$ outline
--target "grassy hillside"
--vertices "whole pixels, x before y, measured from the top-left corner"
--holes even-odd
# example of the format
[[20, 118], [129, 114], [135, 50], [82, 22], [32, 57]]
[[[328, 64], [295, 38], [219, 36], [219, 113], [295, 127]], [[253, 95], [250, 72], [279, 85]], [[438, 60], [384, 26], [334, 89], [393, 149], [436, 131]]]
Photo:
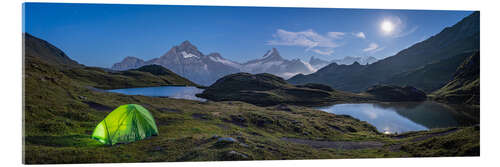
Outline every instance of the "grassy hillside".
[[466, 52], [443, 60], [439, 60], [412, 70], [399, 74], [384, 82], [387, 84], [398, 85], [411, 85], [419, 88], [428, 93], [432, 92], [439, 89], [445, 85], [452, 79], [455, 73], [457, 68], [463, 63], [465, 59], [475, 52]]
[[480, 91], [480, 56], [479, 52], [475, 52], [466, 59], [457, 69], [453, 79], [440, 89], [432, 94], [433, 99], [443, 102], [457, 104], [464, 104], [479, 105]]
[[[197, 86], [196, 84], [168, 70], [163, 67], [156, 65], [152, 65], [147, 67], [136, 69], [129, 70], [125, 71], [112, 71], [106, 70], [99, 68], [93, 67], [73, 68], [61, 71], [68, 76], [72, 78], [80, 81], [86, 85], [92, 86], [97, 88], [106, 89], [113, 89], [124, 88], [137, 87], [160, 86], [178, 85], [193, 86]], [[146, 68], [155, 68], [153, 69], [148, 69]], [[162, 69], [158, 71], [158, 69]]]

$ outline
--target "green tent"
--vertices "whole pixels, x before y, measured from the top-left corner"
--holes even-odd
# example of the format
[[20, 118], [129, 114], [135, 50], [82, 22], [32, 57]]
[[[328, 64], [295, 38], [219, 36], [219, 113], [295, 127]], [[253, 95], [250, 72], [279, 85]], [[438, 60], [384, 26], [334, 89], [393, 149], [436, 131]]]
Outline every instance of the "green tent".
[[92, 134], [92, 138], [95, 139], [104, 144], [113, 145], [119, 143], [127, 143], [143, 139], [154, 135], [158, 135], [158, 130], [155, 122], [153, 117], [148, 110], [141, 106], [136, 104], [129, 104], [120, 106], [111, 112], [104, 120], [99, 123]]

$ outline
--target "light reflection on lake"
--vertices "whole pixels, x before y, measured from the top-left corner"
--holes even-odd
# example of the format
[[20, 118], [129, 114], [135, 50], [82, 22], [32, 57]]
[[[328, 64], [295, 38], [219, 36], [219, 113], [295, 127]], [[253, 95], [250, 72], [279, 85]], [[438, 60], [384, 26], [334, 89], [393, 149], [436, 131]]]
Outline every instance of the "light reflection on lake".
[[[375, 126], [380, 132], [387, 133], [399, 133], [411, 131], [427, 130], [434, 128], [439, 128], [463, 126], [470, 126], [478, 123], [478, 111], [470, 111], [471, 109], [463, 107], [453, 107], [443, 104], [430, 101], [423, 102], [378, 103], [345, 104], [338, 104], [326, 107], [317, 108], [323, 111], [340, 115], [349, 115], [360, 120], [365, 121]], [[461, 110], [466, 110], [470, 112], [464, 112]]]

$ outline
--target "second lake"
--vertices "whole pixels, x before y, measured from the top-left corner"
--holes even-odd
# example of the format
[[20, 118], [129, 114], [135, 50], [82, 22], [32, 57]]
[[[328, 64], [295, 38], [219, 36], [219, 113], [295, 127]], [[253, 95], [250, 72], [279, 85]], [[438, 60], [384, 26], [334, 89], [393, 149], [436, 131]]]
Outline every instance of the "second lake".
[[387, 103], [371, 103], [349, 104], [338, 104], [326, 107], [320, 107], [319, 110], [340, 115], [348, 115], [363, 121], [365, 121], [377, 128], [379, 132], [390, 134], [395, 133], [401, 133], [411, 131], [428, 130], [434, 128], [440, 128], [464, 126], [468, 126], [476, 124], [479, 122], [478, 109], [475, 109], [464, 106], [452, 106], [430, 101], [426, 101], [424, 102], [409, 102]]

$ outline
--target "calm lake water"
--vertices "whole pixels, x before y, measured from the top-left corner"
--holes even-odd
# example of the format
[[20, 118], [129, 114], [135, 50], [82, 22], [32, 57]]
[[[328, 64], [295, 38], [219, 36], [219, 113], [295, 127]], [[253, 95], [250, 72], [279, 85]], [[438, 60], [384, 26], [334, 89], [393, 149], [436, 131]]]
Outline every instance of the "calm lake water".
[[349, 115], [360, 120], [365, 121], [376, 127], [380, 132], [387, 133], [399, 133], [411, 131], [426, 130], [434, 128], [439, 128], [474, 125], [479, 123], [479, 114], [478, 109], [473, 109], [463, 106], [453, 106], [453, 107], [443, 104], [430, 101], [426, 101], [424, 102], [372, 103], [350, 104], [338, 104], [326, 107], [317, 108], [323, 111], [340, 115]]
[[200, 89], [196, 87], [174, 86], [162, 86], [158, 87], [148, 87], [136, 88], [118, 89], [108, 90], [106, 91], [130, 95], [142, 95], [146, 96], [165, 97], [181, 99], [195, 100], [200, 101], [206, 101], [205, 99], [197, 97], [195, 95], [203, 92], [203, 89]]
[[[383, 103], [338, 104], [325, 107], [319, 107], [318, 109], [323, 111], [340, 115], [349, 115], [360, 120], [365, 121], [374, 126], [381, 132], [386, 133], [401, 133], [410, 131], [429, 130], [427, 129], [475, 125], [479, 123], [479, 113], [478, 109], [474, 109], [464, 106], [452, 106], [430, 101], [423, 102], [405, 102]], [[194, 96], [204, 90], [194, 87], [172, 86], [162, 86], [160, 87], [152, 87], [134, 88], [106, 90], [110, 92], [120, 93], [130, 95], [138, 95], [184, 99], [202, 101], [206, 101], [205, 99]]]

